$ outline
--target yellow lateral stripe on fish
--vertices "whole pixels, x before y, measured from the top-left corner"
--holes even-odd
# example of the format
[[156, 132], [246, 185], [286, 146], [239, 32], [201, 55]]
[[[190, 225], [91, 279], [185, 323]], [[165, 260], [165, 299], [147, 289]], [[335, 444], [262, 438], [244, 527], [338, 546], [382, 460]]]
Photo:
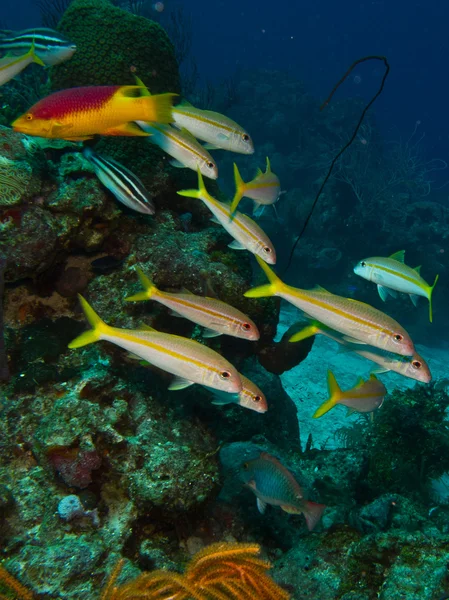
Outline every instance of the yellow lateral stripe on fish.
[[80, 335], [69, 344], [69, 348], [75, 349], [100, 340], [109, 341], [150, 363], [176, 376], [177, 379], [170, 389], [181, 389], [196, 382], [200, 384], [231, 393], [240, 392], [242, 388], [242, 384], [239, 373], [228, 361], [215, 351], [193, 340], [179, 336], [158, 332], [149, 328], [140, 329], [135, 331], [111, 327], [105, 324], [83, 297], [79, 296], [83, 310], [92, 329]]
[[197, 168], [198, 176], [198, 190], [183, 190], [176, 192], [182, 196], [196, 198], [202, 200], [224, 228], [236, 240], [229, 246], [235, 249], [246, 249], [254, 254], [259, 256], [268, 263], [274, 264], [276, 260], [276, 254], [272, 243], [264, 232], [254, 221], [244, 214], [237, 212], [231, 220], [230, 206], [220, 202], [214, 198], [207, 192], [201, 172]]
[[416, 307], [417, 296], [422, 296], [428, 299], [429, 303], [429, 319], [432, 323], [432, 293], [440, 276], [436, 275], [433, 285], [429, 285], [421, 276], [419, 272], [419, 268], [413, 268], [404, 264], [404, 251], [400, 251], [388, 257], [370, 257], [359, 262], [354, 269], [355, 273], [367, 280], [374, 282], [377, 286], [380, 297], [385, 301], [388, 294], [396, 296], [396, 292], [408, 294]]
[[260, 336], [257, 327], [251, 319], [239, 310], [220, 300], [196, 295], [189, 293], [177, 293], [161, 292], [140, 268], [135, 267], [144, 290], [124, 300], [128, 301], [155, 300], [173, 311], [176, 315], [184, 317], [206, 328], [205, 337], [212, 337], [216, 335], [224, 334], [250, 340], [257, 340]]
[[258, 259], [259, 264], [269, 279], [270, 283], [247, 291], [244, 295], [250, 297], [278, 296], [288, 301], [311, 317], [338, 331], [357, 343], [368, 344], [403, 355], [410, 356], [414, 354], [414, 345], [407, 332], [394, 320], [384, 313], [365, 303], [335, 295], [323, 290], [304, 290], [285, 285], [268, 266]]

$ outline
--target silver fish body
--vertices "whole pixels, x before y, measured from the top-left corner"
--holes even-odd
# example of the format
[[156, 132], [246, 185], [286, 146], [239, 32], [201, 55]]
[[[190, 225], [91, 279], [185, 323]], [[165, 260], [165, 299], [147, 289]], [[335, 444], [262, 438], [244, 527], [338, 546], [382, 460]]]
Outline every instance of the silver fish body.
[[140, 180], [134, 174], [121, 164], [111, 158], [97, 154], [89, 148], [85, 148], [83, 154], [87, 160], [91, 163], [98, 178], [105, 187], [111, 191], [118, 200], [129, 208], [137, 212], [151, 215], [155, 213], [155, 207], [147, 191]]

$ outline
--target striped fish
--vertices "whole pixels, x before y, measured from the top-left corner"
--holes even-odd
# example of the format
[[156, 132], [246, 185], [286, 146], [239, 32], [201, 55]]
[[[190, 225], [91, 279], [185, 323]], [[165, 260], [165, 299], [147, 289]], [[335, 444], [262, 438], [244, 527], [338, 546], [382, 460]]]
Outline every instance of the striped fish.
[[79, 296], [82, 308], [88, 321], [92, 328], [79, 336], [68, 345], [72, 350], [100, 340], [108, 341], [126, 350], [130, 353], [141, 358], [145, 361], [176, 376], [168, 389], [175, 390], [183, 389], [196, 383], [226, 392], [233, 393], [239, 393], [243, 387], [238, 371], [225, 359], [215, 351], [195, 341], [180, 336], [159, 332], [147, 327], [135, 330], [121, 329], [109, 326], [98, 316], [83, 297]]
[[256, 257], [261, 267], [269, 280], [269, 284], [254, 288], [245, 293], [245, 297], [258, 297], [277, 296], [283, 298], [304, 312], [310, 317], [343, 334], [345, 340], [358, 344], [367, 344], [388, 351], [406, 356], [412, 356], [415, 352], [413, 343], [407, 332], [394, 320], [384, 313], [365, 303], [356, 300], [335, 295], [319, 287], [313, 290], [304, 290], [286, 285], [276, 275], [263, 261]]
[[385, 373], [391, 371], [395, 372], [405, 377], [425, 383], [429, 383], [432, 379], [429, 367], [424, 359], [416, 352], [411, 356], [405, 356], [384, 351], [378, 348], [353, 343], [344, 339], [342, 335], [319, 322], [315, 320], [294, 335], [288, 340], [291, 342], [298, 342], [312, 336], [322, 334], [335, 341], [340, 344], [344, 350], [351, 351], [366, 359], [379, 365], [379, 368], [374, 368], [370, 371], [375, 374]]
[[254, 154], [254, 147], [250, 136], [241, 126], [226, 116], [216, 112], [196, 108], [185, 102], [174, 107], [172, 112], [175, 125], [180, 128], [190, 131], [195, 138], [202, 140], [208, 143], [206, 149], [222, 149], [232, 151], [237, 153], [250, 154]]
[[47, 28], [36, 28], [20, 31], [0, 30], [0, 50], [6, 53], [10, 53], [14, 55], [21, 55], [27, 53], [30, 49], [34, 40], [35, 51], [36, 55], [47, 65], [55, 65], [70, 59], [76, 50], [76, 45], [67, 39], [57, 31]]
[[89, 148], [84, 148], [83, 153], [84, 157], [91, 163], [98, 178], [105, 187], [112, 192], [117, 199], [129, 208], [140, 213], [153, 215], [155, 212], [155, 207], [147, 191], [140, 180], [130, 171], [121, 164], [110, 158], [95, 153]]
[[214, 398], [211, 404], [220, 405], [224, 405], [232, 403], [238, 404], [240, 406], [259, 413], [265, 413], [268, 409], [266, 398], [262, 391], [254, 383], [240, 373], [240, 377], [242, 382], [242, 390], [237, 394], [230, 394], [213, 390]]
[[369, 281], [374, 282], [377, 286], [378, 292], [382, 300], [385, 301], [389, 294], [395, 297], [397, 291], [408, 294], [416, 307], [419, 296], [427, 298], [429, 302], [429, 318], [432, 323], [432, 294], [439, 276], [436, 276], [433, 285], [429, 285], [420, 275], [420, 267], [412, 268], [404, 264], [404, 257], [405, 251], [399, 251], [388, 257], [370, 257], [359, 262], [354, 269], [354, 273]]
[[199, 296], [189, 293], [171, 293], [160, 291], [138, 266], [136, 269], [141, 283], [145, 291], [136, 294], [125, 299], [129, 302], [147, 300], [152, 299], [171, 309], [176, 316], [184, 317], [206, 328], [205, 337], [213, 337], [224, 334], [249, 340], [259, 340], [260, 334], [255, 323], [239, 310], [217, 299]]
[[202, 174], [207, 177], [213, 179], [217, 179], [218, 175], [218, 170], [214, 160], [204, 147], [186, 130], [179, 131], [169, 125], [137, 121], [138, 126], [144, 131], [152, 135], [147, 139], [156, 145], [169, 155], [173, 157], [172, 166], [189, 168], [196, 171], [198, 167]]
[[41, 66], [45, 66], [39, 57], [35, 53], [33, 44], [31, 46], [28, 52], [20, 56], [8, 55], [0, 59], [0, 86], [2, 86], [22, 72], [27, 66], [33, 63], [39, 64]]
[[201, 173], [198, 170], [198, 190], [184, 190], [176, 192], [182, 196], [200, 199], [207, 206], [214, 216], [212, 220], [221, 224], [224, 228], [235, 240], [228, 247], [238, 250], [246, 249], [270, 264], [275, 264], [276, 260], [276, 255], [274, 247], [272, 243], [264, 232], [254, 221], [244, 214], [237, 212], [231, 217], [230, 205], [218, 201], [207, 192]]
[[231, 212], [235, 212], [240, 201], [244, 197], [251, 198], [254, 202], [254, 206], [253, 215], [261, 205], [272, 205], [278, 200], [281, 193], [281, 188], [279, 178], [271, 171], [270, 158], [266, 157], [266, 169], [265, 173], [259, 169], [257, 174], [254, 179], [246, 183], [243, 180], [236, 164], [234, 162], [234, 176], [236, 191], [233, 199], [231, 203]]

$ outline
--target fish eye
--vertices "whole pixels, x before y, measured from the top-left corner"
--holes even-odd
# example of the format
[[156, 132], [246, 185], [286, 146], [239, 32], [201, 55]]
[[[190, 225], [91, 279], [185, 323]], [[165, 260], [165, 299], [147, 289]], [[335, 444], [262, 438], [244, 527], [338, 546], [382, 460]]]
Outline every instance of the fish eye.
[[364, 261], [363, 260], [360, 264], [361, 267], [365, 267], [366, 266], [366, 262]]
[[33, 119], [33, 115], [30, 113], [29, 112], [26, 116], [26, 118], [29, 122], [30, 121]]
[[259, 395], [257, 395], [253, 397], [253, 400], [257, 403], [259, 403], [262, 399], [263, 398]]
[[214, 169], [215, 168], [215, 164], [211, 162], [208, 162], [206, 163], [208, 168], [210, 169]]
[[412, 360], [412, 364], [414, 368], [419, 369], [422, 367], [422, 363], [418, 360], [414, 360], [413, 362]]
[[223, 379], [229, 379], [231, 377], [231, 373], [228, 371], [222, 371], [220, 374], [220, 378]]
[[241, 326], [245, 331], [249, 331], [251, 329], [251, 325], [250, 324], [245, 322]]
[[267, 246], [266, 245], [263, 249], [264, 252], [267, 253], [271, 253], [271, 248]]
[[248, 134], [242, 134], [242, 138], [245, 142], [249, 141], [250, 138]]
[[394, 334], [394, 340], [399, 342], [403, 340], [403, 336], [400, 334]]

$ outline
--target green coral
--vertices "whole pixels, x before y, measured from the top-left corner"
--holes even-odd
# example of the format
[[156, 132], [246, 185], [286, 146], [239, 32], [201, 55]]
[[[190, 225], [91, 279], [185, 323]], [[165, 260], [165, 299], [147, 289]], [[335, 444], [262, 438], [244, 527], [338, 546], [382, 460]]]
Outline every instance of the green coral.
[[107, 0], [74, 0], [69, 6], [59, 24], [59, 30], [77, 45], [77, 51], [70, 60], [52, 68], [51, 75], [51, 83], [54, 90], [86, 85], [119, 85], [134, 84], [134, 72], [150, 87], [152, 93], [171, 92], [178, 93], [180, 89], [179, 73], [172, 43], [161, 26], [154, 22], [142, 17], [134, 15], [113, 5]]
[[31, 167], [27, 163], [20, 161], [13, 161], [3, 156], [0, 156], [0, 206], [8, 206], [17, 204], [21, 202], [24, 195], [27, 193], [32, 171]]

